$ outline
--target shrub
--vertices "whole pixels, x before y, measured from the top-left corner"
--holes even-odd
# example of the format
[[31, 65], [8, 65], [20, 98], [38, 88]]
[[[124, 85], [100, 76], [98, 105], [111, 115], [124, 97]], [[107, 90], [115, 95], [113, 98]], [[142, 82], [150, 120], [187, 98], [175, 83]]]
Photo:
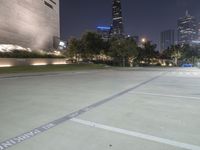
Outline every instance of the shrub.
[[24, 51], [18, 50], [14, 50], [11, 52], [0, 52], [0, 58], [66, 58], [63, 56], [59, 56], [51, 54], [37, 52], [35, 51], [36, 52], [32, 51], [34, 52]]

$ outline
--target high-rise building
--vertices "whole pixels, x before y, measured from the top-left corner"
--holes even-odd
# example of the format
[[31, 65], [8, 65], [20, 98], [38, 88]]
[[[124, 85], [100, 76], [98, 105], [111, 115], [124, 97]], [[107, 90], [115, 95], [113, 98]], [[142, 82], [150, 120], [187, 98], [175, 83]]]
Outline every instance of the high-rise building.
[[115, 37], [119, 38], [124, 37], [124, 33], [123, 22], [122, 13], [121, 0], [112, 0], [112, 36]]
[[0, 44], [12, 44], [21, 46], [26, 48], [39, 49], [49, 49], [53, 48], [53, 42], [55, 38], [60, 36], [59, 5], [59, 0], [1, 0], [0, 9]]
[[198, 30], [198, 36], [197, 40], [199, 40], [200, 42], [200, 21], [198, 24], [198, 28], [197, 26]]
[[191, 16], [188, 12], [187, 10], [185, 16], [180, 18], [178, 21], [178, 44], [191, 44], [192, 41], [197, 39], [198, 37], [198, 33], [197, 22], [195, 18], [196, 17]]
[[106, 41], [109, 40], [111, 31], [111, 27], [109, 26], [98, 26], [97, 28], [97, 32], [102, 38], [102, 39]]
[[162, 52], [167, 49], [171, 47], [171, 46], [175, 44], [175, 36], [174, 35], [175, 31], [170, 29], [171, 30], [168, 30], [161, 32], [160, 39], [160, 52]]

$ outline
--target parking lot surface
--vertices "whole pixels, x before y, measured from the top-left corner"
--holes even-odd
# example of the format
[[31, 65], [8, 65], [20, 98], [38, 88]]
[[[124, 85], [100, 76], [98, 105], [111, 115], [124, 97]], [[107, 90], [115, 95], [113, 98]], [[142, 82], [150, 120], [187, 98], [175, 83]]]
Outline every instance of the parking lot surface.
[[8, 149], [13, 150], [117, 150], [200, 150], [200, 70], [196, 68], [121, 68], [113, 68], [107, 70], [71, 72], [64, 72], [52, 74], [20, 76], [0, 77], [0, 150]]

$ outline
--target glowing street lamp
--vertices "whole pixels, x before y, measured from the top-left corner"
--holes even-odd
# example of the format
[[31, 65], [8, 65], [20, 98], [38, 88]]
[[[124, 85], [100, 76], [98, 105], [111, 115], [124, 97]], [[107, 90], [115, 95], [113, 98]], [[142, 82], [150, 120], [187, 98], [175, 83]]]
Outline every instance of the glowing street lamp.
[[141, 41], [142, 43], [146, 43], [147, 41], [147, 39], [146, 38], [142, 38]]

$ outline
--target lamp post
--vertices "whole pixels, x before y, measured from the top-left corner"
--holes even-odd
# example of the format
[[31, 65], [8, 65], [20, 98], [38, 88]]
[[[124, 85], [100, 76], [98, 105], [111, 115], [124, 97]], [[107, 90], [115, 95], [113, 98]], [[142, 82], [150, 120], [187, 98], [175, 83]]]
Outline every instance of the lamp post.
[[143, 38], [140, 39], [140, 47], [143, 48], [144, 48], [144, 46], [147, 41], [147, 39], [143, 37]]
[[142, 38], [141, 40], [142, 44], [144, 44], [148, 41], [147, 40], [146, 38]]
[[[142, 38], [141, 39], [141, 48], [143, 48], [146, 52], [146, 45], [145, 44], [147, 43], [147, 39], [144, 37]], [[148, 59], [148, 64], [150, 61], [148, 57]], [[145, 57], [145, 61], [146, 63], [146, 59]], [[150, 53], [150, 51], [148, 52]], [[148, 55], [150, 54], [147, 55], [149, 57]]]

